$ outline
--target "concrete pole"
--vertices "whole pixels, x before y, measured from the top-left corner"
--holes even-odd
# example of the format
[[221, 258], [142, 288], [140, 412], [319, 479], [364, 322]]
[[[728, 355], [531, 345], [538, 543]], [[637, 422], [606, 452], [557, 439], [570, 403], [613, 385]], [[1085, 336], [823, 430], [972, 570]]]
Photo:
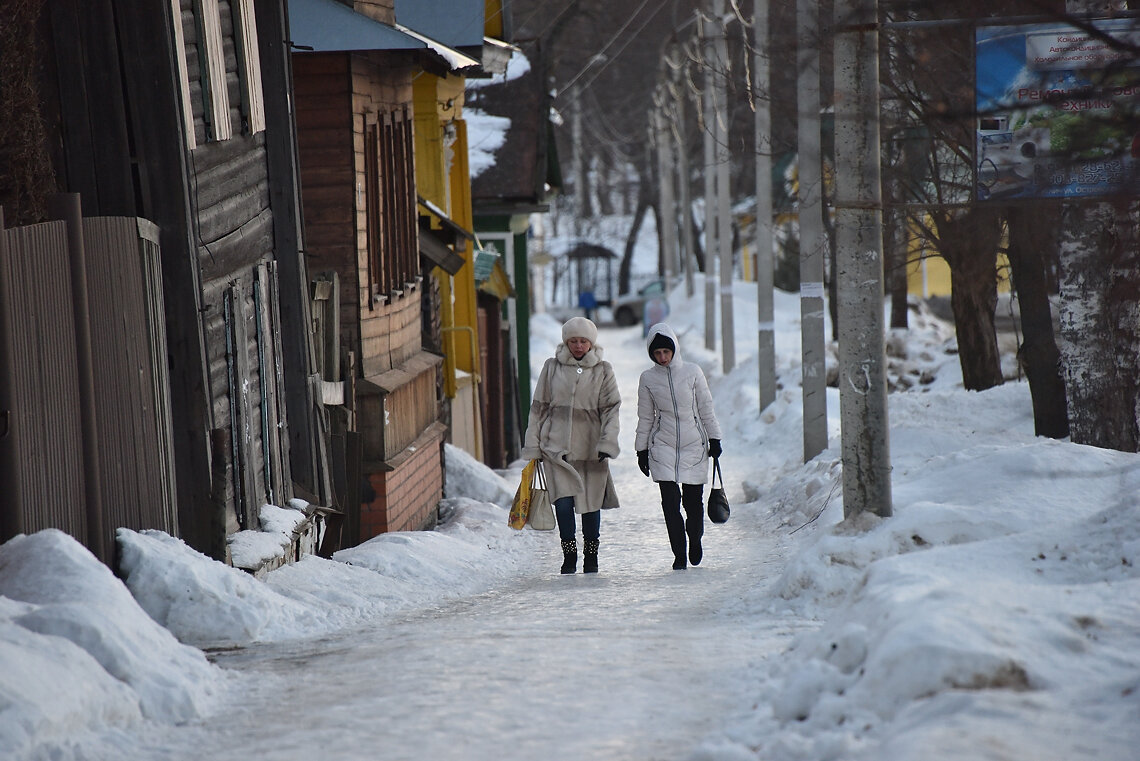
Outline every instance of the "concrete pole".
[[840, 362], [840, 393], [844, 508], [845, 518], [867, 511], [886, 517], [892, 514], [884, 327], [882, 208], [880, 164], [878, 37], [876, 0], [837, 0], [835, 4], [835, 115], [837, 268]]
[[693, 216], [690, 179], [690, 172], [687, 149], [686, 108], [686, 92], [680, 89], [680, 72], [674, 72], [677, 79], [674, 84], [678, 89], [676, 93], [676, 117], [673, 130], [676, 144], [678, 181], [681, 212], [680, 216], [682, 251], [682, 264], [685, 280], [686, 296], [690, 298], [694, 295], [695, 289], [694, 280], [695, 256], [693, 232]]
[[673, 191], [673, 174], [671, 150], [672, 140], [667, 130], [666, 121], [663, 111], [664, 99], [659, 96], [655, 101], [652, 118], [654, 147], [657, 155], [659, 206], [659, 239], [662, 245], [661, 260], [666, 280], [667, 290], [672, 288], [677, 277], [676, 264], [677, 259], [676, 246], [676, 218]]
[[705, 348], [715, 352], [716, 340], [715, 312], [716, 306], [716, 268], [718, 245], [717, 205], [715, 183], [715, 169], [716, 163], [714, 130], [715, 118], [714, 78], [712, 67], [715, 57], [713, 44], [705, 29], [705, 23], [703, 17], [699, 21], [699, 36], [703, 62], [703, 90], [702, 129], [703, 136], [705, 215], [704, 225], [705, 237]]
[[798, 167], [799, 171], [798, 191], [800, 242], [800, 283], [804, 459], [809, 461], [828, 447], [826, 383], [824, 276], [826, 242], [822, 218], [822, 171], [820, 122], [818, 5], [816, 0], [797, 0]]
[[579, 98], [579, 89], [575, 86], [571, 92], [570, 101], [573, 105], [571, 120], [571, 132], [573, 156], [573, 174], [575, 186], [574, 195], [574, 210], [573, 229], [575, 241], [580, 241], [582, 237], [583, 219], [586, 207], [586, 198], [585, 165], [582, 147], [581, 102]]
[[758, 335], [759, 411], [763, 410], [775, 401], [776, 389], [774, 322], [774, 273], [772, 219], [772, 174], [769, 51], [768, 32], [769, 0], [755, 0], [753, 19], [754, 45], [753, 67], [755, 80], [753, 88], [755, 109], [754, 136], [754, 150], [756, 159], [755, 230]]
[[713, 30], [715, 57], [715, 132], [717, 217], [721, 322], [722, 372], [726, 374], [735, 368], [735, 344], [733, 294], [732, 289], [734, 269], [733, 265], [731, 200], [727, 92], [727, 77], [728, 65], [725, 22], [725, 0], [714, 0], [715, 26]]

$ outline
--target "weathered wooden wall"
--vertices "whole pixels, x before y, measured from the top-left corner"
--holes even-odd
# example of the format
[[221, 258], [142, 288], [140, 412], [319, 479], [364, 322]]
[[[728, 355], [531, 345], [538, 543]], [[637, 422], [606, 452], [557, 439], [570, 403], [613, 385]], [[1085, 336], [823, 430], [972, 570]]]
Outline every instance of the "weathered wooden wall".
[[210, 123], [207, 87], [201, 76], [203, 54], [194, 0], [181, 0], [183, 33], [196, 143], [190, 154], [191, 206], [200, 275], [212, 431], [227, 431], [226, 437], [211, 436], [215, 445], [225, 442], [225, 452], [214, 452], [216, 478], [222, 475], [216, 463], [225, 462], [225, 483], [213, 485], [214, 500], [223, 502], [226, 533], [259, 527], [259, 508], [266, 503], [282, 505], [292, 496], [288, 469], [286, 422], [278, 319], [279, 307], [271, 205], [264, 131], [253, 131], [242, 95], [232, 13], [229, 2], [219, 2], [229, 123], [221, 127]]
[[[354, 414], [347, 424], [359, 432], [361, 468], [375, 496], [349, 517], [353, 539], [364, 540], [382, 531], [419, 528], [429, 524], [442, 493], [442, 461], [439, 450], [447, 429], [439, 422], [438, 385], [440, 357], [423, 350], [424, 310], [423, 269], [419, 259], [412, 118], [412, 67], [400, 55], [376, 52], [367, 54], [299, 53], [294, 55], [298, 135], [310, 272], [335, 272], [339, 281], [341, 350], [354, 356]], [[399, 504], [399, 514], [387, 514]]]

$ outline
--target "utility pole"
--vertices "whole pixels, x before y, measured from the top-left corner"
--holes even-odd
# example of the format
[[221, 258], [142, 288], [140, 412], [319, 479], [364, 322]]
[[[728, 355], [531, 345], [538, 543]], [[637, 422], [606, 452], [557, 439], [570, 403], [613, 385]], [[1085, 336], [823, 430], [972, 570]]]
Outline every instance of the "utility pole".
[[717, 216], [721, 321], [722, 372], [726, 374], [735, 368], [735, 335], [732, 285], [733, 281], [732, 220], [730, 209], [730, 168], [727, 96], [727, 79], [728, 65], [725, 23], [725, 0], [713, 0], [715, 20], [714, 34], [715, 132]]
[[664, 110], [666, 102], [664, 88], [659, 88], [654, 99], [653, 118], [653, 141], [657, 155], [659, 199], [659, 239], [663, 248], [661, 253], [667, 291], [673, 287], [677, 278], [676, 219], [673, 191], [672, 139], [668, 131]]
[[712, 43], [704, 29], [705, 23], [703, 17], [698, 20], [698, 33], [703, 64], [703, 105], [702, 114], [704, 170], [703, 174], [705, 201], [704, 219], [705, 244], [705, 348], [715, 352], [716, 342], [715, 316], [716, 300], [716, 264], [719, 247], [717, 241], [718, 233], [715, 170], [716, 164], [714, 126], [716, 117], [712, 65], [715, 60], [715, 54]]
[[754, 149], [756, 160], [755, 219], [755, 235], [758, 330], [759, 410], [763, 410], [775, 401], [776, 388], [774, 322], [774, 276], [772, 218], [770, 81], [769, 64], [769, 0], [754, 0], [753, 26], [754, 40], [753, 68], [755, 79], [753, 89], [755, 113], [754, 132]]
[[574, 197], [575, 201], [575, 211], [573, 228], [576, 241], [580, 241], [582, 237], [582, 226], [586, 208], [586, 184], [584, 174], [584, 160], [582, 146], [581, 102], [577, 86], [571, 92], [570, 100], [573, 105], [571, 128], [571, 133], [573, 148], [573, 172], [575, 187]]
[[879, 74], [877, 0], [835, 0], [835, 114], [837, 269], [839, 300], [840, 391], [844, 510], [845, 518], [867, 511], [886, 517], [892, 514], [885, 358], [882, 217], [879, 116]]
[[826, 383], [824, 276], [826, 242], [822, 217], [822, 169], [820, 115], [820, 79], [818, 15], [819, 11], [817, 0], [797, 0], [798, 188], [800, 242], [800, 287], [804, 461], [808, 462], [828, 447]]
[[686, 112], [686, 94], [681, 89], [681, 74], [679, 66], [674, 72], [674, 78], [676, 117], [673, 121], [673, 132], [675, 139], [677, 155], [678, 191], [681, 209], [680, 219], [683, 265], [687, 297], [691, 298], [695, 293], [694, 278], [695, 260], [693, 230], [693, 218], [689, 167], [687, 147]]

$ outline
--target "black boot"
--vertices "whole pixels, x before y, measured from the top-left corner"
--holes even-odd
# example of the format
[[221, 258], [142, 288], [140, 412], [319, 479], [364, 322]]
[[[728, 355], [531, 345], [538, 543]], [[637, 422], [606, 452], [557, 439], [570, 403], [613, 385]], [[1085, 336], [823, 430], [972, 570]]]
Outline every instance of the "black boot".
[[599, 539], [585, 539], [584, 544], [583, 573], [596, 573], [598, 570], [598, 557]]
[[690, 564], [694, 566], [699, 565], [703, 557], [703, 551], [701, 543], [701, 536], [695, 534], [689, 536], [689, 544], [688, 555]]
[[562, 540], [561, 544], [564, 555], [564, 561], [561, 567], [561, 574], [571, 574], [575, 573], [577, 564], [577, 543], [575, 538], [570, 540]]
[[693, 566], [698, 566], [703, 558], [703, 550], [702, 545], [704, 508], [703, 501], [703, 485], [683, 484], [682, 489], [682, 502], [686, 514], [685, 529], [688, 539], [688, 562]]
[[666, 522], [670, 545], [675, 559], [672, 567], [675, 571], [687, 568], [686, 557], [686, 535], [683, 520], [678, 511], [666, 512]]

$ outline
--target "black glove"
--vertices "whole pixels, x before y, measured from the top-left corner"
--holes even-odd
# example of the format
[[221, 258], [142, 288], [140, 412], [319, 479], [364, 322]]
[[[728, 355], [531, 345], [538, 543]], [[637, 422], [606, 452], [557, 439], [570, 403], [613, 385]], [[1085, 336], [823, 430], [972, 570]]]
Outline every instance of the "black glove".
[[649, 454], [648, 450], [637, 451], [638, 467], [645, 476], [650, 476], [650, 473], [648, 459]]
[[721, 455], [722, 451], [721, 443], [719, 439], [709, 439], [709, 456], [715, 459]]

